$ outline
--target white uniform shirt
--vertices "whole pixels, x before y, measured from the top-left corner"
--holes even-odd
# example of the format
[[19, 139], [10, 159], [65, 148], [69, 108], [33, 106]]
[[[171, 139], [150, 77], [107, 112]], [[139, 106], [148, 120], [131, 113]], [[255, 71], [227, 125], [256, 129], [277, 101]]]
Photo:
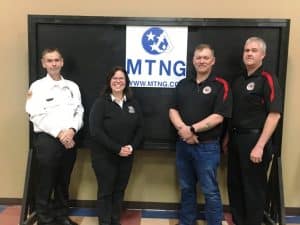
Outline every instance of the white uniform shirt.
[[77, 132], [83, 125], [83, 114], [84, 110], [81, 101], [81, 95], [77, 84], [69, 80], [65, 80], [63, 77], [58, 81], [53, 80], [49, 74], [43, 78], [38, 80], [31, 84], [27, 101], [26, 102], [26, 111], [30, 117], [30, 121], [32, 121], [35, 132], [44, 132], [56, 137], [57, 137], [60, 131], [65, 129], [74, 128]]

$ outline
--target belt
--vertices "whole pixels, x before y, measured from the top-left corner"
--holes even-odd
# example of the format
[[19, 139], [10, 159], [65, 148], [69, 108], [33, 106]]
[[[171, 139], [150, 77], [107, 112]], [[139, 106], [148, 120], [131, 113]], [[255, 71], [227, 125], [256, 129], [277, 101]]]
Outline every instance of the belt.
[[[198, 143], [199, 144], [207, 144], [217, 142], [219, 142], [219, 139], [201, 139], [203, 140], [200, 139]], [[179, 140], [184, 142], [186, 142], [181, 139]]]
[[232, 128], [232, 132], [234, 133], [241, 134], [260, 134], [262, 130], [262, 129], [246, 128]]
[[198, 144], [206, 144], [218, 142], [220, 141], [217, 139], [212, 139], [208, 140], [200, 140]]

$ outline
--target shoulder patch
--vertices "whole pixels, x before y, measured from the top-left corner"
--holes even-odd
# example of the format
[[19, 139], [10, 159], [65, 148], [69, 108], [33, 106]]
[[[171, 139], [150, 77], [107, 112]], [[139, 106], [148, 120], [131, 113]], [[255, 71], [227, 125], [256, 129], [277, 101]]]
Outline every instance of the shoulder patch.
[[275, 93], [274, 82], [272, 77], [270, 73], [263, 71], [261, 72], [263, 73], [261, 73], [263, 77], [267, 80], [268, 85], [270, 89], [270, 94], [269, 99], [270, 97], [270, 102], [272, 102], [273, 101], [275, 97]]
[[30, 99], [32, 96], [32, 91], [30, 89], [27, 93], [27, 99]]
[[224, 91], [223, 97], [223, 101], [225, 101], [227, 99], [229, 91], [229, 86], [227, 81], [220, 77], [216, 77], [215, 80], [223, 85]]

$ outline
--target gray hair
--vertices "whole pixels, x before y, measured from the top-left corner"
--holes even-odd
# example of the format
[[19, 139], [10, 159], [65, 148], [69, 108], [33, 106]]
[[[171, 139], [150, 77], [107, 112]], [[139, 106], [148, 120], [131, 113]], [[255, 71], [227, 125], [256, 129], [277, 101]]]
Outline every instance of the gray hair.
[[267, 49], [266, 43], [262, 38], [258, 37], [251, 37], [247, 39], [245, 43], [245, 45], [251, 42], [258, 42], [260, 44], [261, 48], [265, 54]]

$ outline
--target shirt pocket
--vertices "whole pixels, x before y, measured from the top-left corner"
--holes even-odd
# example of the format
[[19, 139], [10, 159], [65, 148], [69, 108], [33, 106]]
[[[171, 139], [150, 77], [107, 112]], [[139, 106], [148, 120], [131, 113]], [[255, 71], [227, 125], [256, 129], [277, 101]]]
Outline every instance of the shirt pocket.
[[57, 100], [57, 99], [52, 96], [47, 96], [44, 100], [44, 107], [46, 110], [50, 110], [57, 107], [59, 104]]

